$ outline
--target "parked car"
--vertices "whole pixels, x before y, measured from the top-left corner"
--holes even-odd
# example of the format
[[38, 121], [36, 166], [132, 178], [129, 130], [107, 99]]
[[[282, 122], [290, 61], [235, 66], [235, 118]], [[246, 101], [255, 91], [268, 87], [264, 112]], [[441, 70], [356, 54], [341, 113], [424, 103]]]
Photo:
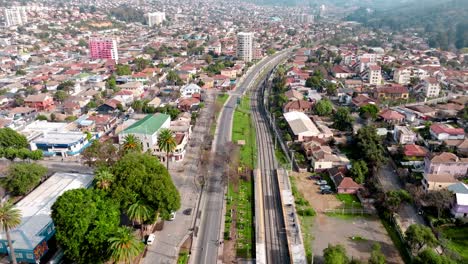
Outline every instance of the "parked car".
[[327, 194], [332, 194], [333, 192], [329, 189], [325, 189], [320, 191], [322, 192], [321, 193], [322, 195]]
[[191, 215], [192, 211], [192, 208], [187, 208], [189, 209], [185, 209], [183, 212], [183, 214], [187, 215]]
[[171, 221], [173, 221], [175, 219], [176, 213], [177, 212], [171, 212], [169, 219]]
[[318, 185], [326, 185], [329, 183], [325, 180], [317, 180], [316, 183]]
[[155, 235], [154, 234], [150, 234], [147, 239], [146, 242], [147, 245], [152, 245], [152, 243], [153, 243], [155, 239]]
[[308, 179], [313, 180], [321, 180], [321, 176], [316, 174], [315, 175], [311, 175], [307, 177]]
[[320, 188], [321, 191], [326, 190], [331, 190], [331, 186], [327, 185], [321, 185]]

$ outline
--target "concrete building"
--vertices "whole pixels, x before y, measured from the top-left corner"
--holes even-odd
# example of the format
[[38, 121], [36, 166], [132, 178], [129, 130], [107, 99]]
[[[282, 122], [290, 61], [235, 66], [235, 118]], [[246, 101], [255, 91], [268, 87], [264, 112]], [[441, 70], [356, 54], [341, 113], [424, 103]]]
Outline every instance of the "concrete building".
[[422, 94], [425, 98], [429, 98], [438, 97], [440, 92], [440, 85], [436, 78], [426, 78], [428, 79], [424, 80], [414, 88], [415, 92]]
[[370, 65], [368, 69], [368, 72], [369, 84], [374, 85], [380, 85], [382, 81], [381, 68], [380, 66], [376, 65]]
[[449, 125], [440, 123], [435, 123], [430, 126], [430, 130], [429, 131], [432, 138], [439, 140], [460, 140], [465, 138], [465, 133], [463, 128], [455, 128]]
[[195, 84], [192, 83], [185, 86], [180, 89], [180, 96], [183, 98], [189, 98], [193, 96], [195, 94], [200, 94], [201, 92], [201, 87], [196, 84]]
[[[21, 224], [10, 232], [17, 261], [23, 263], [40, 263], [41, 258], [49, 251], [49, 247], [48, 242], [55, 233], [55, 228], [51, 216], [51, 208], [58, 197], [68, 190], [90, 187], [94, 177], [90, 174], [66, 173], [56, 173], [48, 179], [33, 191], [16, 204], [15, 207], [21, 211]], [[8, 244], [6, 235], [3, 231], [0, 235], [0, 253], [5, 254], [9, 254]]]
[[443, 173], [445, 174], [424, 174], [424, 179], [423, 177], [422, 182], [423, 190], [428, 191], [435, 191], [443, 189], [445, 189], [451, 185], [458, 182], [458, 181], [453, 175]]
[[91, 59], [107, 59], [114, 60], [117, 64], [118, 60], [118, 57], [117, 42], [115, 39], [105, 38], [94, 38], [89, 41], [89, 43], [90, 55]]
[[157, 142], [159, 133], [161, 129], [168, 128], [170, 127], [170, 116], [165, 114], [157, 113], [153, 115], [148, 115], [142, 119], [134, 123], [120, 133], [119, 134], [119, 142], [121, 143], [125, 142], [125, 137], [131, 134], [138, 138], [142, 144], [143, 152], [150, 151], [153, 153], [157, 150]]
[[4, 14], [6, 25], [7, 26], [22, 25], [28, 22], [28, 15], [25, 8], [23, 7], [14, 7], [12, 8], [5, 8], [4, 10]]
[[426, 156], [425, 160], [425, 164], [424, 173], [427, 174], [448, 174], [457, 177], [463, 177], [468, 175], [468, 158], [460, 158], [454, 154], [447, 152], [440, 153], [442, 154], [431, 156]]
[[403, 126], [395, 126], [394, 131], [394, 140], [400, 144], [406, 145], [407, 144], [414, 144], [417, 139], [417, 137], [416, 133], [412, 131], [409, 127]]
[[252, 61], [253, 57], [254, 47], [253, 43], [254, 39], [254, 33], [252, 32], [241, 32], [237, 34], [237, 57], [242, 60], [246, 62], [248, 62]]
[[149, 27], [153, 27], [153, 26], [162, 24], [162, 22], [166, 20], [166, 17], [165, 12], [152, 12], [154, 13], [149, 13], [147, 14], [148, 18], [148, 23]]
[[431, 75], [425, 70], [417, 68], [412, 66], [407, 66], [409, 67], [404, 67], [396, 69], [394, 73], [394, 77], [393, 78], [396, 83], [404, 85], [409, 84], [412, 78], [418, 78], [422, 80], [427, 78]]
[[294, 111], [292, 112], [284, 113], [283, 115], [288, 123], [291, 130], [294, 135], [294, 140], [300, 142], [304, 141], [304, 137], [318, 137], [321, 133], [320, 131], [308, 116], [301, 112]]

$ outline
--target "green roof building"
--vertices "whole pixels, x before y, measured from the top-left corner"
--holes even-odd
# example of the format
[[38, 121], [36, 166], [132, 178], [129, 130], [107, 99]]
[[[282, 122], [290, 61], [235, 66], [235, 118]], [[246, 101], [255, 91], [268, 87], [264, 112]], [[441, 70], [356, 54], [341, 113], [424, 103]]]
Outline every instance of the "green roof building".
[[122, 143], [124, 142], [127, 135], [131, 134], [138, 138], [142, 143], [143, 151], [151, 150], [153, 153], [157, 144], [157, 138], [160, 130], [165, 128], [169, 128], [171, 119], [169, 115], [164, 114], [160, 113], [155, 114], [147, 115], [147, 116], [131, 125], [119, 134], [119, 142]]

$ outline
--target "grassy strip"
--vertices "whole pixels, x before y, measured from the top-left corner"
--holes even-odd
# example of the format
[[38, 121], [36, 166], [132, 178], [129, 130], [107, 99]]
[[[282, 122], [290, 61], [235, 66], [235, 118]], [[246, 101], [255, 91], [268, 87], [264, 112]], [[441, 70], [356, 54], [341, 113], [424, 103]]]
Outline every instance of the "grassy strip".
[[397, 248], [405, 263], [412, 263], [412, 259], [406, 246], [405, 243], [400, 237], [397, 230], [394, 228], [396, 228], [394, 224], [393, 224], [382, 215], [380, 215], [380, 218], [382, 223], [396, 248]]
[[341, 201], [344, 205], [345, 208], [362, 208], [362, 206], [357, 196], [353, 194], [336, 194], [336, 198]]
[[301, 231], [303, 236], [304, 242], [304, 246], [308, 263], [312, 263], [312, 243], [314, 239], [311, 229], [312, 229], [315, 214], [316, 214], [315, 210], [311, 207], [309, 203], [299, 191], [298, 191], [294, 177], [290, 177], [291, 187], [292, 193], [295, 199], [296, 208], [296, 212], [298, 213], [301, 224]]
[[233, 208], [233, 196], [236, 195], [233, 190], [233, 187], [231, 183], [229, 183], [227, 193], [226, 208], [225, 219], [224, 238], [226, 240], [230, 239], [230, 230], [232, 222], [232, 217], [231, 212]]
[[241, 99], [241, 101], [234, 113], [233, 121], [232, 136], [232, 140], [235, 144], [240, 140], [244, 140], [245, 144], [240, 148], [240, 164], [245, 167], [253, 169], [255, 166], [257, 157], [256, 134], [253, 122], [251, 118], [250, 109], [250, 99], [247, 95]]
[[455, 252], [460, 255], [463, 259], [464, 263], [468, 263], [468, 226], [461, 227], [463, 226], [455, 227], [449, 227], [439, 228], [445, 238], [449, 241], [447, 245], [449, 249]]
[[324, 214], [330, 217], [333, 217], [345, 220], [354, 220], [358, 218], [370, 218], [371, 216], [367, 214], [353, 214], [343, 213], [331, 212], [327, 212]]
[[189, 255], [187, 251], [185, 251], [180, 253], [179, 252], [178, 261], [177, 259], [177, 264], [187, 264], [189, 260]]
[[240, 180], [239, 185], [239, 191], [237, 199], [237, 224], [236, 228], [237, 232], [236, 255], [241, 258], [254, 258], [254, 242], [255, 236], [254, 236], [253, 213], [254, 209], [253, 204], [253, 182], [251, 181]]
[[221, 103], [221, 105], [224, 105], [227, 100], [229, 97], [230, 96], [226, 93], [220, 93], [222, 94], [218, 94], [217, 99], [216, 98], [217, 102]]

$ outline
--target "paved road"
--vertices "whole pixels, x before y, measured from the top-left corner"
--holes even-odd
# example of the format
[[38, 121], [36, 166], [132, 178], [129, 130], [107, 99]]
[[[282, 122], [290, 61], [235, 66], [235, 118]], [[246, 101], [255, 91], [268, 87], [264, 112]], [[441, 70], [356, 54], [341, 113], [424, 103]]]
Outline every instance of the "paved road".
[[[223, 217], [222, 216], [224, 200], [224, 193], [225, 185], [222, 179], [223, 168], [217, 167], [213, 167], [208, 176], [206, 182], [206, 188], [203, 194], [200, 209], [202, 213], [200, 225], [196, 235], [190, 263], [202, 263], [206, 264], [217, 263], [218, 259], [218, 252], [221, 226]], [[258, 75], [263, 69], [267, 63], [276, 59], [285, 53], [277, 53], [271, 57], [263, 60], [253, 67], [235, 91], [227, 102], [220, 117], [215, 142], [215, 153], [222, 151], [225, 144], [231, 141], [231, 133], [233, 113], [239, 96], [245, 92], [255, 81]]]
[[261, 179], [262, 184], [264, 211], [264, 219], [266, 263], [289, 263], [290, 259], [287, 242], [285, 225], [282, 210], [282, 206], [279, 194], [280, 192], [276, 175], [276, 170], [278, 166], [275, 155], [274, 145], [269, 126], [267, 124], [267, 117], [264, 108], [263, 90], [262, 87], [258, 87], [256, 92], [253, 93], [251, 102], [252, 106], [252, 111], [256, 128], [257, 145], [258, 153], [258, 158], [257, 167], [262, 175]]

